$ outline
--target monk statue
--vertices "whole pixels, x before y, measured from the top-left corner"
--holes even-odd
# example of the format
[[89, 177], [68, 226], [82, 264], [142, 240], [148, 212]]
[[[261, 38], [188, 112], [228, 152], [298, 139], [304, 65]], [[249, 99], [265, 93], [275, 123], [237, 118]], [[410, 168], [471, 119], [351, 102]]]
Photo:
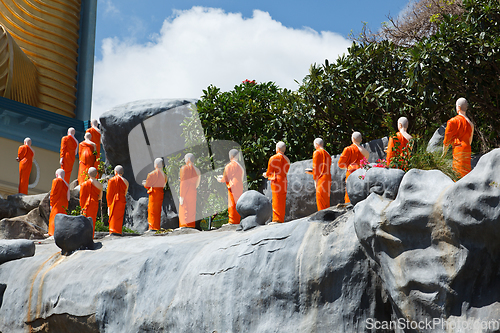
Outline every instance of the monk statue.
[[163, 170], [163, 158], [155, 158], [154, 165], [155, 169], [147, 175], [147, 179], [143, 183], [144, 187], [148, 190], [147, 193], [149, 194], [148, 211], [148, 221], [149, 227], [148, 231], [153, 232], [159, 231], [161, 227], [161, 212], [164, 195], [164, 188], [168, 179]]
[[[361, 161], [364, 157], [368, 160], [369, 156], [369, 152], [361, 146], [362, 139], [362, 135], [358, 132], [354, 132], [351, 137], [352, 144], [344, 149], [339, 159], [338, 163], [339, 169], [347, 169], [346, 174], [346, 181], [351, 173], [360, 168], [361, 168]], [[351, 203], [349, 198], [346, 189], [345, 198], [345, 203]]]
[[24, 138], [24, 144], [19, 147], [18, 151], [18, 155], [15, 160], [19, 162], [19, 183], [18, 192], [24, 194], [28, 194], [29, 179], [32, 167], [34, 156], [34, 152], [31, 146], [31, 138]]
[[330, 207], [331, 174], [331, 156], [324, 148], [324, 142], [321, 138], [317, 138], [312, 142], [315, 149], [313, 156], [313, 168], [305, 171], [311, 175], [312, 173], [316, 191], [317, 210], [319, 211], [324, 209]]
[[198, 168], [194, 164], [194, 155], [190, 153], [185, 155], [185, 165], [180, 168], [180, 182], [179, 215], [179, 227], [186, 227], [195, 228], [196, 212], [197, 189], [200, 183], [201, 174]]
[[109, 233], [121, 235], [122, 233], [123, 221], [126, 204], [126, 194], [130, 183], [123, 177], [124, 169], [121, 165], [117, 165], [114, 170], [115, 176], [108, 180], [106, 198], [108, 206], [109, 226]]
[[67, 136], [64, 136], [61, 141], [60, 156], [60, 162], [61, 167], [65, 172], [65, 180], [68, 184], [70, 182], [71, 174], [74, 165], [75, 159], [76, 154], [78, 153], [78, 149], [79, 143], [75, 136], [75, 129], [71, 127], [68, 129]]
[[388, 167], [395, 156], [397, 156], [402, 158], [408, 143], [413, 137], [407, 132], [408, 125], [409, 123], [407, 117], [400, 117], [398, 120], [398, 133], [394, 136], [390, 136], [387, 149], [387, 156], [386, 158], [387, 164]]
[[53, 237], [54, 233], [54, 219], [57, 214], [66, 214], [66, 208], [68, 208], [68, 204], [70, 197], [69, 184], [64, 180], [65, 174], [64, 169], [57, 169], [55, 173], [56, 178], [52, 180], [52, 185], [50, 195], [50, 209], [49, 226], [48, 235]]
[[88, 170], [89, 179], [80, 184], [80, 205], [82, 209], [82, 215], [92, 219], [93, 227], [93, 236], [95, 232], [95, 226], [101, 198], [102, 200], [103, 185], [96, 179], [97, 175], [97, 169], [94, 167], [90, 167]]
[[229, 156], [230, 162], [225, 166], [224, 170], [223, 175], [218, 177], [218, 182], [225, 182], [228, 190], [228, 206], [229, 224], [240, 224], [240, 216], [236, 210], [236, 204], [239, 198], [243, 192], [243, 182], [244, 170], [242, 166], [238, 163], [239, 155], [239, 151], [236, 149], [231, 149], [229, 152]]
[[280, 141], [276, 145], [276, 154], [269, 159], [267, 171], [262, 175], [266, 178], [271, 181], [272, 201], [273, 213], [272, 222], [278, 222], [282, 223], [284, 222], [286, 207], [287, 183], [287, 176], [290, 166], [290, 161], [287, 156], [284, 155], [286, 148], [285, 142]]
[[101, 132], [99, 129], [99, 124], [97, 120], [92, 118], [91, 123], [91, 127], [86, 130], [86, 133], [90, 133], [91, 135], [91, 140], [96, 146], [96, 161], [94, 165], [94, 166], [97, 170], [99, 166], [99, 163], [97, 159], [100, 159], [101, 138]]
[[88, 175], [87, 172], [90, 167], [94, 167], [96, 159], [94, 152], [96, 151], [96, 147], [95, 143], [91, 141], [92, 136], [91, 133], [87, 132], [84, 137], [86, 139], [79, 144], [79, 162], [78, 181], [79, 185], [83, 183]]
[[467, 117], [466, 113], [468, 109], [468, 101], [464, 98], [459, 98], [456, 102], [456, 110], [458, 115], [448, 120], [446, 128], [445, 135], [443, 142], [443, 156], [447, 153], [449, 146], [453, 145], [453, 168], [457, 174], [463, 177], [471, 171], [471, 145], [473, 138], [474, 126], [470, 119]]

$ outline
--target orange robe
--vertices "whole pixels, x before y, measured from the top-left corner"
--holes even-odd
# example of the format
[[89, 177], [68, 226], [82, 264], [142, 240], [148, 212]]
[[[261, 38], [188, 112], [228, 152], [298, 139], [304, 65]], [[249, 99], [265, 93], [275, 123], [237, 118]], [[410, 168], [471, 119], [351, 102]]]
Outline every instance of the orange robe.
[[92, 218], [93, 226], [93, 234], [94, 236], [97, 214], [99, 207], [99, 196], [102, 190], [93, 185], [91, 179], [86, 180], [88, 181], [83, 182], [80, 186], [80, 205], [82, 209], [82, 215]]
[[[397, 132], [396, 136], [391, 136], [389, 139], [387, 150], [387, 156], [386, 158], [387, 164], [388, 167], [395, 156], [403, 156], [403, 153], [409, 141], [399, 132]], [[398, 147], [394, 150], [395, 144], [395, 142], [399, 142], [399, 143]]]
[[188, 227], [195, 228], [196, 210], [196, 201], [197, 195], [196, 184], [198, 179], [198, 175], [195, 168], [192, 164], [182, 166], [180, 170], [180, 195], [183, 199], [183, 205], [180, 205], [179, 210], [179, 227]]
[[96, 159], [95, 155], [93, 153], [95, 148], [90, 144], [84, 141], [79, 144], [79, 162], [78, 183], [83, 184], [87, 175], [88, 170], [90, 167], [94, 167]]
[[126, 198], [127, 186], [121, 177], [117, 175], [108, 180], [107, 191], [106, 196], [107, 202], [109, 209], [109, 232], [111, 233], [122, 234], [123, 220], [125, 211], [126, 203]]
[[268, 164], [268, 168], [265, 176], [271, 181], [273, 215], [272, 222], [284, 222], [286, 207], [287, 183], [287, 176], [290, 166], [290, 162], [288, 158], [281, 153], [277, 153], [270, 158]]
[[149, 173], [147, 177], [146, 182], [144, 186], [148, 189], [147, 193], [149, 194], [148, 209], [148, 222], [150, 230], [160, 230], [161, 226], [161, 212], [164, 195], [164, 187], [166, 183], [165, 178], [163, 171], [159, 169], [155, 169], [155, 170]]
[[97, 162], [97, 158], [100, 158], [101, 133], [94, 128], [92, 126], [85, 131], [91, 133], [91, 141], [95, 143], [96, 145], [96, 153], [97, 151], [96, 160], [94, 166], [97, 170], [99, 163]]
[[28, 194], [29, 177], [31, 172], [34, 154], [33, 150], [27, 145], [23, 145], [18, 148], [19, 170], [19, 184], [18, 191], [19, 193]]
[[463, 177], [471, 171], [471, 138], [473, 134], [473, 129], [465, 117], [458, 115], [447, 121], [447, 124], [443, 143], [446, 145], [453, 144], [453, 169]]
[[[342, 153], [339, 159], [338, 164], [340, 168], [347, 168], [346, 177], [346, 181], [351, 173], [360, 168], [362, 168], [360, 164], [362, 159], [366, 157], [362, 154], [359, 150], [355, 144], [351, 144], [351, 145], [345, 148]], [[350, 201], [346, 189], [345, 198], [345, 203], [349, 203]]]
[[51, 210], [49, 220], [49, 230], [48, 232], [50, 236], [54, 235], [54, 219], [57, 214], [66, 214], [66, 208], [68, 208], [68, 187], [64, 180], [60, 178], [56, 178], [52, 181], [52, 185], [50, 195], [50, 202]]
[[71, 174], [74, 165], [76, 153], [76, 149], [78, 148], [78, 143], [76, 139], [70, 135], [62, 137], [61, 143], [60, 156], [63, 160], [62, 168], [65, 172], [65, 176], [64, 178], [68, 184], [70, 182]]
[[236, 204], [239, 198], [243, 192], [243, 169], [239, 163], [235, 161], [232, 161], [226, 165], [223, 176], [222, 181], [225, 182], [228, 189], [228, 206], [229, 224], [240, 224], [240, 216], [236, 210]]
[[318, 211], [330, 207], [330, 200], [331, 178], [331, 157], [327, 151], [322, 148], [316, 149], [313, 154], [313, 178], [316, 182], [316, 195], [317, 207]]

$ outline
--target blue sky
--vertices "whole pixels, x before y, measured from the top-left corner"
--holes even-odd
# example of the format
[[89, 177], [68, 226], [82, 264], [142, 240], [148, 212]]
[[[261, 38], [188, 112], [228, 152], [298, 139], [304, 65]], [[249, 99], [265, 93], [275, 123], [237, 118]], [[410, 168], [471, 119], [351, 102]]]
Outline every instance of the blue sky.
[[273, 81], [282, 87], [297, 89], [296, 80], [300, 82], [312, 63], [321, 63], [328, 58], [332, 63], [352, 42], [346, 38], [350, 32], [358, 33], [366, 21], [372, 30], [377, 30], [389, 15], [396, 16], [406, 7], [406, 0], [295, 1], [220, 1], [108, 0], [99, 0], [98, 5], [96, 39], [96, 58], [94, 82], [93, 117], [97, 116], [111, 107], [138, 99], [163, 98], [199, 98], [206, 87], [213, 84], [227, 91], [245, 79], [255, 79], [260, 82]]

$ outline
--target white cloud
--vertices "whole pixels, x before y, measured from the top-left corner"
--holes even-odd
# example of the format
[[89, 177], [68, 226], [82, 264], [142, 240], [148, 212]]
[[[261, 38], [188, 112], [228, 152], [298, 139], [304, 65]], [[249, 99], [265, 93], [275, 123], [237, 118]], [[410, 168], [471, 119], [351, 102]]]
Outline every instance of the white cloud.
[[176, 11], [174, 17], [165, 20], [160, 32], [154, 35], [151, 42], [144, 44], [137, 44], [131, 39], [125, 41], [115, 38], [102, 40], [102, 59], [95, 62], [92, 117], [96, 117], [114, 106], [136, 100], [154, 98], [200, 98], [202, 91], [212, 84], [226, 91], [231, 89], [245, 79], [254, 79], [258, 82], [274, 81], [281, 87], [295, 90], [298, 86], [293, 80], [302, 81], [312, 63], [323, 63], [327, 57], [332, 63], [352, 43], [334, 32], [324, 32], [318, 33], [310, 28], [296, 29], [289, 28], [276, 21], [266, 12], [255, 10], [252, 18], [244, 18], [238, 13], [226, 13], [220, 9], [194, 7], [185, 11]]
[[104, 3], [105, 9], [104, 7], [105, 14], [112, 14], [116, 15], [121, 13], [120, 12], [118, 8], [113, 4], [112, 0], [104, 0], [103, 5]]

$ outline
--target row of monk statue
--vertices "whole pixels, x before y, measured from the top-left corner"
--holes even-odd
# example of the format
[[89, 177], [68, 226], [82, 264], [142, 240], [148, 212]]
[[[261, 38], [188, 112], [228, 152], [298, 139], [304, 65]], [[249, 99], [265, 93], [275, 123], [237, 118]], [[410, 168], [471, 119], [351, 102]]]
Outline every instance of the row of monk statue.
[[[49, 222], [49, 236], [54, 234], [54, 216], [59, 213], [65, 214], [69, 198], [69, 182], [75, 158], [79, 151], [79, 162], [78, 181], [80, 188], [80, 203], [83, 215], [91, 217], [95, 227], [95, 223], [103, 189], [102, 184], [97, 180], [101, 137], [96, 119], [91, 121], [92, 126], [85, 132], [85, 140], [78, 144], [73, 127], [68, 129], [68, 135], [61, 139], [60, 162], [61, 168], [56, 171], [56, 177], [53, 181], [50, 196], [51, 212]], [[448, 121], [443, 142], [443, 156], [447, 152], [449, 145], [453, 145], [453, 168], [463, 178], [471, 169], [471, 148], [474, 126], [466, 114], [468, 107], [466, 98], [459, 98], [456, 102], [457, 115]], [[270, 181], [272, 194], [273, 222], [284, 222], [287, 190], [287, 176], [290, 166], [290, 160], [285, 156], [286, 144], [279, 141], [276, 145], [276, 154], [269, 159], [267, 171], [262, 175]], [[184, 158], [185, 163], [180, 170], [179, 227], [195, 227], [197, 189], [201, 178], [200, 171], [194, 164], [194, 155], [188, 152]], [[313, 176], [316, 192], [317, 209], [321, 210], [330, 207], [331, 171], [331, 156], [324, 148], [324, 141], [318, 137], [313, 143], [315, 150], [313, 154], [312, 169], [304, 170]], [[110, 233], [121, 235], [126, 199], [129, 183], [123, 176], [124, 170], [119, 164], [115, 169], [115, 176], [108, 180], [107, 197]], [[168, 180], [163, 170], [163, 158], [157, 158], [154, 162], [155, 169], [149, 173], [143, 184], [149, 196], [148, 209], [148, 222], [150, 231], [160, 231], [161, 211], [165, 186]], [[236, 210], [236, 203], [243, 192], [244, 170], [238, 161], [239, 151], [235, 149], [229, 151], [230, 162], [225, 166], [223, 175], [216, 177], [218, 181], [226, 184], [228, 192], [228, 212], [230, 224], [239, 224], [241, 218]], [[351, 138], [353, 143], [344, 149], [338, 161], [338, 168], [346, 170], [346, 181], [350, 174], [362, 166], [361, 160], [369, 158], [369, 152], [361, 146], [362, 134], [354, 131]], [[23, 145], [19, 148], [17, 160], [19, 164], [19, 193], [27, 194], [30, 173], [34, 154], [30, 139], [26, 138]], [[402, 155], [412, 137], [407, 131], [409, 122], [404, 116], [398, 119], [398, 133], [394, 136], [390, 137], [387, 150], [387, 166], [395, 156]], [[345, 203], [351, 202], [346, 191]]]

